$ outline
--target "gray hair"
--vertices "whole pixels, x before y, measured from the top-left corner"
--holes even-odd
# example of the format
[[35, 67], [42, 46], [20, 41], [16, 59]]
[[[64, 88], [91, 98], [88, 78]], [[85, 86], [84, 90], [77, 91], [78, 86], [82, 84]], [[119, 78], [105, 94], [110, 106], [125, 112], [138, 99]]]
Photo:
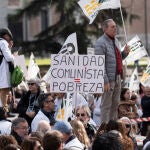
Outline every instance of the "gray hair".
[[103, 33], [108, 26], [108, 23], [115, 20], [112, 19], [108, 19], [106, 20], [102, 23], [102, 27], [103, 31]]
[[12, 130], [17, 127], [18, 127], [18, 126], [21, 122], [25, 123], [23, 122], [27, 122], [26, 119], [20, 117], [15, 119], [12, 121]]

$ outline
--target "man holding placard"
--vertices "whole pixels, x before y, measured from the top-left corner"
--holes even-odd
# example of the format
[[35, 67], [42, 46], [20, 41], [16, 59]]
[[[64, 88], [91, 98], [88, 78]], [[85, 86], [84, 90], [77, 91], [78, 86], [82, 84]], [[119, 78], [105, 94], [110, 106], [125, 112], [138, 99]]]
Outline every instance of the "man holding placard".
[[105, 55], [105, 60], [104, 79], [104, 92], [102, 98], [100, 109], [101, 109], [101, 117], [102, 122], [107, 122], [112, 119], [117, 119], [117, 115], [118, 103], [120, 98], [121, 84], [122, 64], [122, 59], [124, 59], [128, 54], [130, 50], [129, 51], [129, 46], [126, 45], [122, 53], [120, 51], [121, 48], [120, 48], [118, 40], [115, 37], [117, 33], [117, 28], [116, 23], [112, 20], [114, 19], [108, 19], [103, 22], [102, 27], [104, 33], [97, 41], [95, 45], [95, 54], [98, 55]]

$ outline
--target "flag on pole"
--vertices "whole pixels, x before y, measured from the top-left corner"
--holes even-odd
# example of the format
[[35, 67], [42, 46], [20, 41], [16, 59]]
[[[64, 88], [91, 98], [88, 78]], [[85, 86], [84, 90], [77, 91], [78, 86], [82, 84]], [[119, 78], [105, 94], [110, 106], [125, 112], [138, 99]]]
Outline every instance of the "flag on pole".
[[33, 53], [31, 53], [28, 67], [27, 74], [27, 80], [33, 78], [35, 78], [36, 77], [40, 70], [38, 66], [35, 61], [35, 59]]
[[138, 91], [139, 89], [139, 82], [138, 71], [137, 66], [131, 76], [129, 84], [129, 87], [130, 91]]
[[[124, 61], [128, 64], [135, 61], [140, 59], [141, 58], [146, 55], [148, 55], [146, 49], [145, 50], [144, 46], [141, 41], [139, 37], [136, 35], [135, 37], [130, 40], [127, 44], [130, 48], [130, 50], [129, 54], [125, 59]], [[122, 50], [124, 49], [123, 47]]]
[[141, 81], [141, 83], [144, 87], [149, 86], [150, 86], [150, 64], [149, 64], [146, 69], [142, 76], [140, 83]]
[[89, 18], [90, 22], [89, 24], [91, 24], [94, 20], [98, 14], [98, 11], [105, 9], [116, 9], [121, 7], [121, 5], [120, 0], [80, 0], [78, 3], [86, 16]]
[[78, 53], [77, 38], [76, 33], [72, 33], [72, 34], [68, 36], [60, 51], [58, 54], [78, 54]]

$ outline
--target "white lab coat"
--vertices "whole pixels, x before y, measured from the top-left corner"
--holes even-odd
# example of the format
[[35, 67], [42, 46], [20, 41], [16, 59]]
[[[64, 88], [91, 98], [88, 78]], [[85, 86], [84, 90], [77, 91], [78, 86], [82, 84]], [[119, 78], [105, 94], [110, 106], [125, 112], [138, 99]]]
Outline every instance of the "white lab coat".
[[50, 122], [50, 121], [48, 117], [40, 110], [39, 111], [32, 121], [31, 126], [31, 131], [34, 132], [37, 130], [38, 124], [41, 120], [44, 120], [48, 122], [49, 124]]
[[102, 96], [98, 97], [98, 100], [96, 97], [94, 100], [94, 105], [93, 116], [93, 120], [96, 124], [96, 126], [100, 126], [101, 122], [101, 113], [100, 108], [101, 100]]
[[1, 56], [1, 50], [2, 52], [4, 56], [4, 57], [0, 66], [0, 89], [3, 88], [9, 88], [10, 86], [10, 76], [9, 67], [7, 62], [14, 62], [14, 58], [12, 54], [11, 55], [11, 51], [8, 46], [8, 42], [5, 40], [0, 38], [0, 51], [1, 49], [0, 54]]
[[4, 135], [10, 135], [11, 131], [11, 129], [12, 123], [6, 120], [1, 120], [0, 123], [0, 136], [1, 134]]

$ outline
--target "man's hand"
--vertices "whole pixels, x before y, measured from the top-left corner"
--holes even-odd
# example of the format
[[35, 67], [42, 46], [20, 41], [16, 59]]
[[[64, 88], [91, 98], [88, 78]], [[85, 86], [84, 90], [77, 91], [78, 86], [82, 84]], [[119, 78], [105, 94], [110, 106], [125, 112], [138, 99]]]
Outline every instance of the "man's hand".
[[126, 44], [126, 45], [124, 49], [124, 53], [127, 55], [128, 55], [130, 51], [130, 47]]
[[104, 91], [107, 92], [110, 90], [110, 85], [111, 84], [107, 83], [105, 84], [104, 85]]
[[35, 114], [35, 112], [33, 111], [29, 111], [31, 112], [26, 112], [26, 116], [27, 114], [30, 118], [34, 118]]

